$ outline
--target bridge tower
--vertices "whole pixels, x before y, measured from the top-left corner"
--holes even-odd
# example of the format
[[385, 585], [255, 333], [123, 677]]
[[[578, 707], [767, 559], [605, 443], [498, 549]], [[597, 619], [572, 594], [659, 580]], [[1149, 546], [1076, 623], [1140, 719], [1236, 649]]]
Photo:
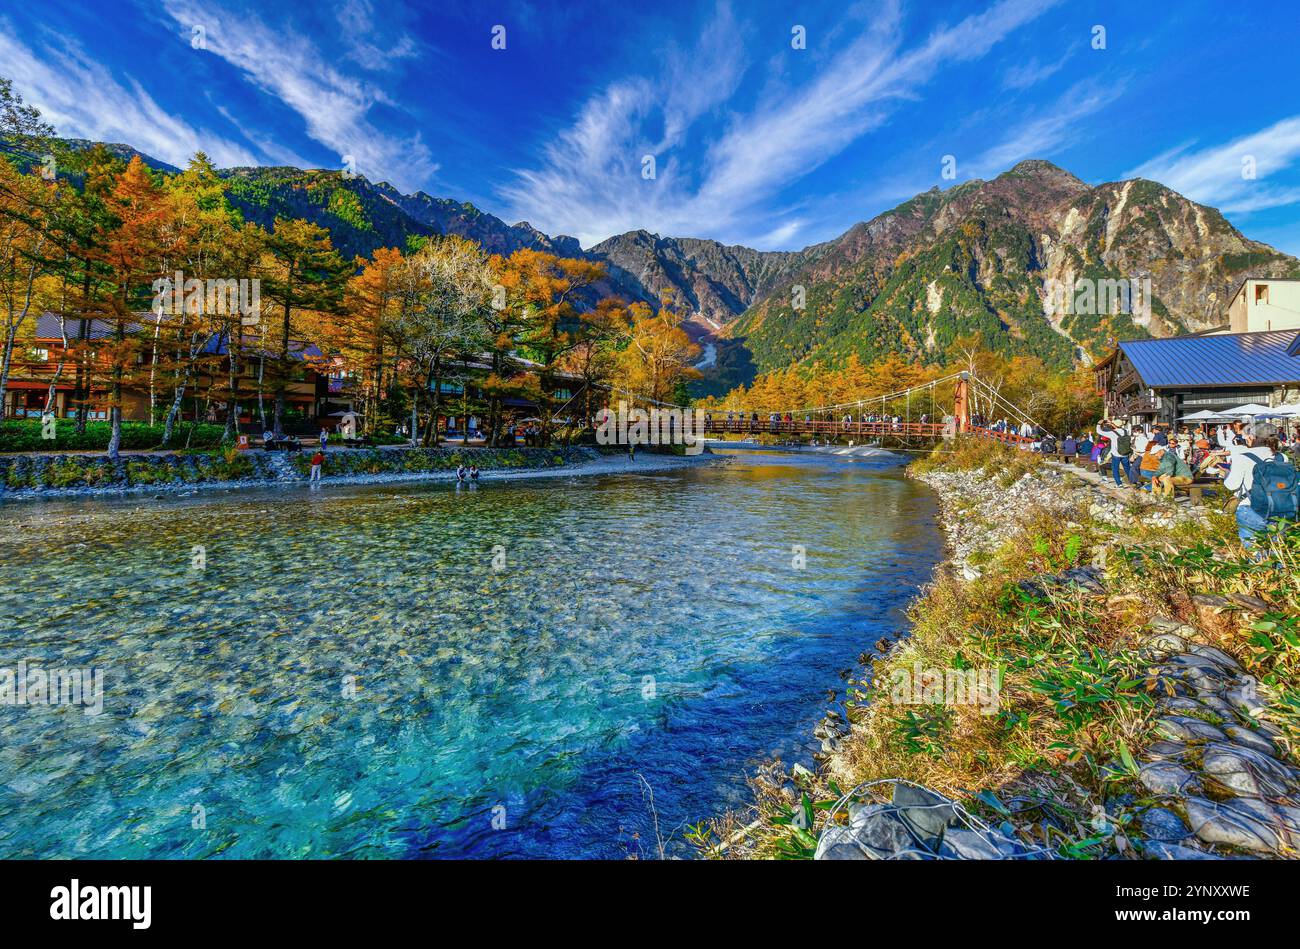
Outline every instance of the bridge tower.
[[954, 418], [956, 425], [956, 430], [960, 433], [969, 432], [971, 427], [969, 398], [970, 372], [962, 372], [956, 383], [954, 397]]

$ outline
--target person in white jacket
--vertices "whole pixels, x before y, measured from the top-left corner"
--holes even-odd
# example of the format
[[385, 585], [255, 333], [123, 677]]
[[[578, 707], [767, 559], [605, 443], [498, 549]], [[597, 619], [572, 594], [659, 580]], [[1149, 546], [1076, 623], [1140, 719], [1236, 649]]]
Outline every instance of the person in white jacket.
[[1245, 431], [1246, 446], [1232, 445], [1229, 450], [1230, 467], [1224, 482], [1225, 489], [1236, 494], [1240, 500], [1235, 512], [1239, 536], [1244, 546], [1252, 546], [1256, 534], [1267, 526], [1267, 519], [1254, 510], [1249, 501], [1256, 464], [1273, 458], [1277, 445], [1277, 430], [1275, 426], [1265, 423], [1256, 423]]
[[1128, 434], [1122, 424], [1104, 418], [1097, 426], [1096, 431], [1099, 439], [1105, 439], [1109, 444], [1111, 473], [1117, 487], [1122, 488], [1127, 485], [1120, 480], [1120, 469], [1123, 468], [1129, 485], [1135, 486], [1131, 461], [1129, 455], [1119, 453], [1118, 448], [1118, 442], [1119, 438]]

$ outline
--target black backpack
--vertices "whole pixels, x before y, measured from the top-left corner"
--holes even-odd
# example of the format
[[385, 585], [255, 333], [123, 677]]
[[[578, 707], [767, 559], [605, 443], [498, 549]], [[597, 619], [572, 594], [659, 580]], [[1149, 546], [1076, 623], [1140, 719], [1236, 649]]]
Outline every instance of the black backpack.
[[1115, 445], [1115, 453], [1121, 456], [1129, 456], [1132, 452], [1132, 440], [1129, 434], [1126, 433], [1117, 435]]

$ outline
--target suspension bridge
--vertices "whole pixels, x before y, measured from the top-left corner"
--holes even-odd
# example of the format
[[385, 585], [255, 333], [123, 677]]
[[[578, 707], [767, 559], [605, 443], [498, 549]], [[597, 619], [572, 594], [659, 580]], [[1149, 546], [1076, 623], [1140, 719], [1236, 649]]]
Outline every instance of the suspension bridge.
[[[702, 424], [705, 435], [802, 436], [828, 440], [872, 438], [906, 441], [953, 437], [965, 435], [1016, 445], [1037, 439], [1017, 433], [1026, 423], [1036, 432], [1046, 431], [1035, 419], [1000, 395], [997, 389], [966, 370], [896, 392], [843, 403], [762, 413], [750, 410], [706, 410]], [[991, 418], [998, 415], [1008, 422], [1006, 430], [992, 427]]]

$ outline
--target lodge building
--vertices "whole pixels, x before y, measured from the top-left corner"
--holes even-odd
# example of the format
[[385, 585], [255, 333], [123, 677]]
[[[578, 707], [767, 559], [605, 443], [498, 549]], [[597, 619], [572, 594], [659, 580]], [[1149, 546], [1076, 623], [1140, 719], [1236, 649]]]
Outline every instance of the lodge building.
[[1202, 411], [1220, 412], [1249, 402], [1280, 409], [1300, 409], [1300, 279], [1251, 278], [1244, 281], [1228, 303], [1226, 324], [1206, 332], [1178, 337], [1124, 341], [1093, 367], [1097, 391], [1103, 397], [1107, 416], [1151, 424], [1172, 425], [1183, 416]]
[[[14, 352], [1, 417], [39, 418], [45, 411], [53, 380], [53, 412], [58, 418], [75, 416], [78, 404], [85, 403], [89, 420], [108, 419], [108, 367], [96, 361], [95, 342], [112, 336], [114, 328], [105, 321], [67, 318], [61, 328], [58, 315], [46, 312], [36, 318], [34, 332], [20, 341]], [[308, 436], [323, 427], [333, 429], [341, 418], [352, 414], [359, 399], [355, 376], [337, 356], [328, 358], [313, 344], [291, 341], [290, 353], [296, 363], [286, 387], [286, 402], [291, 415], [284, 428]], [[488, 401], [477, 380], [491, 372], [491, 357], [479, 356], [454, 362], [440, 386], [443, 411], [438, 426], [445, 432], [475, 432], [485, 420], [474, 411]], [[228, 336], [222, 333], [208, 343], [189, 390], [197, 395], [183, 400], [181, 418], [223, 422], [229, 379]], [[257, 357], [245, 354], [236, 381], [241, 426], [252, 427], [257, 405]], [[549, 394], [561, 407], [557, 415], [581, 415], [584, 382], [578, 375], [554, 372], [555, 389]], [[138, 377], [123, 386], [122, 416], [125, 421], [150, 420], [149, 388]], [[501, 401], [504, 416], [512, 423], [537, 422], [540, 408], [532, 399], [508, 396]], [[536, 372], [543, 367], [514, 354], [505, 361], [510, 372]], [[128, 335], [150, 335], [152, 315], [144, 312], [127, 330]], [[172, 389], [163, 382], [155, 393], [157, 413], [171, 405]], [[223, 402], [197, 398], [216, 389]], [[269, 402], [273, 397], [268, 385], [263, 396]]]
[[[98, 319], [67, 318], [61, 328], [58, 314], [44, 313], [37, 317], [33, 334], [15, 347], [5, 394], [2, 417], [39, 417], [45, 412], [52, 380], [54, 384], [53, 414], [60, 418], [76, 415], [79, 387], [90, 420], [108, 419], [107, 368], [98, 362], [94, 343], [112, 336], [112, 325]], [[298, 362], [286, 386], [286, 404], [296, 417], [313, 421], [322, 414], [331, 391], [321, 352], [313, 345], [291, 341], [290, 354]], [[206, 392], [214, 385], [227, 386], [229, 379], [228, 337], [223, 333], [209, 341], [191, 391]], [[150, 415], [149, 390], [137, 381], [123, 387], [122, 416], [125, 421], [148, 421]], [[252, 422], [249, 413], [257, 401], [248, 397], [256, 388], [257, 360], [246, 358], [235, 383], [240, 388], [241, 423]], [[206, 408], [208, 418], [225, 406], [201, 406], [196, 400], [186, 399], [182, 406], [182, 418], [192, 420]], [[140, 314], [141, 322], [128, 327], [128, 334], [148, 333], [151, 314]], [[171, 389], [163, 385], [156, 396], [164, 406], [171, 405]], [[82, 378], [78, 379], [78, 347], [84, 354]], [[69, 348], [64, 348], [65, 331]]]

